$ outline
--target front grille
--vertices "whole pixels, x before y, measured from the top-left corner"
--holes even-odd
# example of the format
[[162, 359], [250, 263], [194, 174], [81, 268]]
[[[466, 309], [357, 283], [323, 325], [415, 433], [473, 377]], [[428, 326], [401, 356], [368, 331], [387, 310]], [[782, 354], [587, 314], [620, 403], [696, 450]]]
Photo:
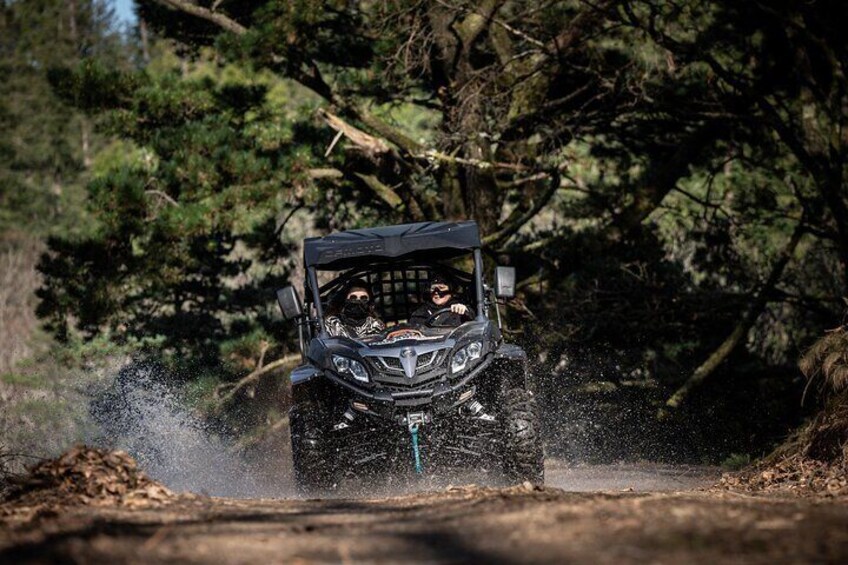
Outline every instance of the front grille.
[[419, 370], [427, 367], [432, 365], [437, 355], [438, 351], [431, 351], [433, 352], [425, 353], [418, 357], [417, 362], [417, 369]]
[[450, 348], [438, 349], [420, 354], [417, 359], [415, 376], [411, 378], [406, 377], [399, 357], [381, 356], [370, 356], [366, 358], [371, 367], [374, 382], [384, 389], [391, 392], [412, 391], [420, 391], [424, 394], [432, 393], [432, 388], [435, 382], [446, 377], [445, 362], [449, 354]]
[[[437, 350], [422, 354], [417, 358], [416, 367], [416, 372], [427, 370], [440, 364], [445, 357], [444, 350]], [[379, 361], [374, 364], [377, 371], [395, 373], [400, 374], [404, 373], [400, 359], [396, 357], [379, 356], [375, 358]]]
[[390, 357], [379, 357], [379, 359], [387, 370], [401, 372], [403, 371], [401, 363], [398, 358]]

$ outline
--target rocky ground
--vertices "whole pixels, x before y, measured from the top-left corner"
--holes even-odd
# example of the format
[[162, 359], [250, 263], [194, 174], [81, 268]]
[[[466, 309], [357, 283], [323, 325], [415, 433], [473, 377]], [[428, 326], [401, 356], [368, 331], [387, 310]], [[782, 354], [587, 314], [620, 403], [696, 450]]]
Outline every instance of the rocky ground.
[[41, 467], [18, 484], [0, 508], [0, 563], [106, 562], [127, 563], [427, 562], [432, 563], [483, 562], [704, 563], [731, 559], [735, 562], [845, 562], [848, 558], [848, 505], [843, 497], [749, 494], [727, 485], [705, 489], [704, 484], [717, 479], [703, 468], [642, 466], [568, 467], [555, 461], [548, 470], [551, 482], [564, 488], [523, 486], [499, 489], [474, 486], [443, 487], [427, 492], [394, 496], [314, 500], [280, 499], [241, 500], [174, 494], [144, 476], [125, 455], [82, 449]]

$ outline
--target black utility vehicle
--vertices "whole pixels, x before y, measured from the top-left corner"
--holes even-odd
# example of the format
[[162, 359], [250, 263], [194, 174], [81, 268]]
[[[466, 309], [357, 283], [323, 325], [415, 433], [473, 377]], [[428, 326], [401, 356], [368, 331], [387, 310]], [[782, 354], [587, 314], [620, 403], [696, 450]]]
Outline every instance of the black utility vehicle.
[[[304, 364], [291, 373], [293, 401], [290, 418], [294, 470], [299, 488], [309, 493], [333, 488], [346, 473], [360, 478], [368, 470], [385, 472], [406, 469], [427, 473], [445, 466], [469, 465], [491, 471], [511, 482], [544, 481], [544, 458], [535, 401], [528, 387], [527, 357], [521, 347], [503, 342], [497, 300], [514, 296], [514, 268], [496, 267], [493, 290], [484, 283], [480, 236], [476, 222], [430, 222], [341, 232], [304, 240], [305, 302], [291, 285], [276, 292], [284, 317], [297, 320]], [[386, 324], [385, 332], [360, 338], [330, 337], [324, 324], [327, 306], [353, 280], [366, 280], [379, 315]], [[469, 320], [458, 326], [446, 326], [450, 310], [438, 310], [420, 326], [408, 323], [411, 313], [421, 304], [434, 276], [452, 278], [454, 287], [470, 310]], [[330, 279], [320, 286], [320, 278]]]

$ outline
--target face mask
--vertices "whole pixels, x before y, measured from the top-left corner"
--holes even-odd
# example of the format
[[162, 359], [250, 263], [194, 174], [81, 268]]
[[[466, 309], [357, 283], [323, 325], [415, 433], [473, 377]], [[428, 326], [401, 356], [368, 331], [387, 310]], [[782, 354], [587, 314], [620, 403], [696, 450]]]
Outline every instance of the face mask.
[[343, 309], [342, 312], [344, 318], [355, 323], [362, 323], [368, 315], [368, 304], [359, 300], [347, 300]]

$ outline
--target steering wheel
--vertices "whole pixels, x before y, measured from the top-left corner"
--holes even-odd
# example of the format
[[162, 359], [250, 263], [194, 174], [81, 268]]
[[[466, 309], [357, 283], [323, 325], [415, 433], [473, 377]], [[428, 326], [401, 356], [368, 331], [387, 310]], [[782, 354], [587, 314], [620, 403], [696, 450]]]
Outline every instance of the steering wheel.
[[[456, 314], [449, 307], [436, 310], [423, 324], [430, 327], [450, 327], [450, 325], [442, 323], [436, 323], [439, 319], [443, 317], [448, 317], [445, 315]], [[457, 314], [457, 315], [467, 317], [467, 313], [466, 315]]]

